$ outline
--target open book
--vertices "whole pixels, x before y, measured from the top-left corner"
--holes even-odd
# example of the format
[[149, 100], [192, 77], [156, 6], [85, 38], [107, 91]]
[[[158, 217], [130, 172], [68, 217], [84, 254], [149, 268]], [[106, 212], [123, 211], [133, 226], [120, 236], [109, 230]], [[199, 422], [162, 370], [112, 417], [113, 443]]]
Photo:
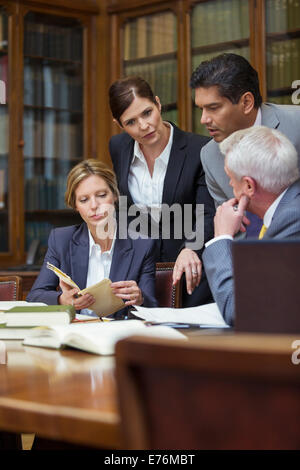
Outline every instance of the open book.
[[88, 293], [94, 297], [95, 301], [89, 308], [100, 316], [106, 316], [114, 313], [124, 307], [124, 303], [123, 300], [114, 295], [110, 287], [111, 281], [108, 279], [104, 279], [100, 282], [93, 285], [82, 290], [75, 283], [70, 277], [55, 266], [47, 262], [47, 268], [53, 271], [59, 278], [61, 280], [70, 286], [79, 289], [78, 295], [83, 295]]
[[90, 324], [73, 324], [66, 326], [53, 326], [50, 328], [44, 327], [36, 328], [30, 331], [23, 342], [24, 345], [45, 347], [57, 349], [63, 346], [68, 346], [88, 352], [103, 355], [109, 355], [114, 354], [116, 342], [132, 335], [137, 335], [187, 340], [187, 337], [178, 331], [166, 326], [146, 326], [144, 322], [140, 320], [122, 320], [120, 321], [102, 322]]

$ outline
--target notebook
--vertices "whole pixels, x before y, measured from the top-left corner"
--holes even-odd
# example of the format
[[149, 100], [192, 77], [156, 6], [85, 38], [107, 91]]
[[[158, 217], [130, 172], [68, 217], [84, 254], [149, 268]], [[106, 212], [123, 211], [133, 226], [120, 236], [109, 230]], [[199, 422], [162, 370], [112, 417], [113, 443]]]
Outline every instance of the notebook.
[[274, 240], [237, 241], [233, 243], [233, 259], [235, 294], [235, 309], [236, 313], [235, 326], [236, 331], [270, 333], [300, 333], [300, 238], [298, 241]]

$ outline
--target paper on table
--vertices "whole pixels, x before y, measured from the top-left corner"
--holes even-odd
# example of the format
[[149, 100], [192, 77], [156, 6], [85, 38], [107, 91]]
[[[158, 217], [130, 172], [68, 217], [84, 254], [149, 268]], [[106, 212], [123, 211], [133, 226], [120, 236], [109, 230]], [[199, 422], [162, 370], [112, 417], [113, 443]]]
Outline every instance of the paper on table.
[[135, 306], [137, 316], [147, 321], [158, 322], [187, 323], [201, 325], [224, 327], [228, 326], [225, 322], [218, 308], [216, 303], [211, 303], [200, 306], [185, 308], [148, 308], [137, 306]]

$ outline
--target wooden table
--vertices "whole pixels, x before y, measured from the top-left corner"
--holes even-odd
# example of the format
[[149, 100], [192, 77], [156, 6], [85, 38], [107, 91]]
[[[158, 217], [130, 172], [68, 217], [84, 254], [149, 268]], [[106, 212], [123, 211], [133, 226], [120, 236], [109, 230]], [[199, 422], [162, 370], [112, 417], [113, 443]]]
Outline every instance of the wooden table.
[[121, 448], [121, 443], [114, 371], [114, 357], [102, 357], [70, 349], [62, 351], [22, 346], [21, 342], [15, 341], [0, 341], [0, 348], [6, 346], [6, 355], [0, 353], [0, 430], [27, 433], [34, 433], [42, 437], [88, 446], [111, 449]]

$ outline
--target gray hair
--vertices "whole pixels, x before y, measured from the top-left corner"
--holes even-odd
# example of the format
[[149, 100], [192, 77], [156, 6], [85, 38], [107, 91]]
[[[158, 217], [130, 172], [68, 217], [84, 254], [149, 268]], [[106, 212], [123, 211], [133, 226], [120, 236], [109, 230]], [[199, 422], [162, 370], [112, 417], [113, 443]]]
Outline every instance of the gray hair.
[[250, 128], [239, 130], [233, 133], [221, 142], [219, 146], [221, 151], [225, 156], [226, 166], [231, 170], [239, 181], [245, 176], [252, 177], [264, 189], [274, 194], [279, 194], [299, 178], [298, 159], [297, 151], [294, 146], [287, 137], [277, 130], [262, 126], [254, 126]]

